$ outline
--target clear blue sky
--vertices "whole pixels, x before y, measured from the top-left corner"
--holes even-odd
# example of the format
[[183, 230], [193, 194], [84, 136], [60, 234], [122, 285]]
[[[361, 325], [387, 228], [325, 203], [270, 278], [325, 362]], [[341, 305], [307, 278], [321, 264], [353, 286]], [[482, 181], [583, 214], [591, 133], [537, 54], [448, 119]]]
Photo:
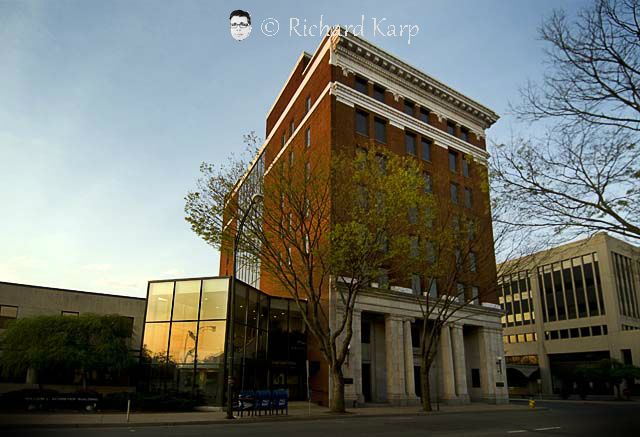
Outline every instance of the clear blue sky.
[[[87, 1], [83, 0], [27, 1], [0, 0], [0, 280], [83, 290], [144, 296], [149, 279], [217, 275], [219, 254], [193, 234], [183, 217], [184, 195], [194, 184], [201, 161], [217, 162], [242, 147], [242, 134], [254, 130], [264, 136], [265, 115], [302, 50], [314, 52], [321, 37], [289, 37], [288, 25], [291, 16], [315, 25], [322, 18], [328, 24], [358, 24], [365, 15], [364, 37], [504, 116], [487, 134], [495, 141], [507, 137], [514, 123], [506, 113], [509, 101], [518, 101], [518, 89], [528, 78], [535, 79], [542, 72], [543, 45], [537, 38], [537, 27], [555, 6], [573, 12], [585, 2], [544, 0], [532, 1], [455, 1], [279, 2], [275, 6], [263, 1]], [[386, 18], [386, 23], [419, 25], [420, 31], [408, 46], [406, 39], [374, 36], [370, 20]], [[229, 35], [228, 16], [232, 9], [245, 9], [252, 14], [253, 30], [249, 39], [238, 43]], [[261, 33], [260, 23], [271, 16], [281, 22], [278, 35], [269, 38]]]

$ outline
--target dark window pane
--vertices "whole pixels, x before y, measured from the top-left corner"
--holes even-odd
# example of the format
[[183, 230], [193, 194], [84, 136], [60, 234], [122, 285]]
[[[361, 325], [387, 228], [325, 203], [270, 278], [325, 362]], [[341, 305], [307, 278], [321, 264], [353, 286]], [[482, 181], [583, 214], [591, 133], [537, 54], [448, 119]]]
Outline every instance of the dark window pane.
[[368, 94], [368, 80], [360, 77], [356, 77], [355, 82], [355, 89], [365, 94]]
[[369, 344], [371, 340], [371, 323], [367, 320], [362, 320], [361, 341], [364, 344]]
[[452, 122], [448, 121], [447, 124], [447, 133], [449, 133], [451, 135], [455, 135], [455, 124]]
[[422, 151], [421, 158], [426, 161], [431, 161], [431, 148], [432, 142], [427, 139], [423, 138], [421, 139]]
[[374, 85], [374, 90], [373, 97], [377, 100], [383, 103], [385, 103], [385, 89], [378, 85]]
[[596, 294], [592, 263], [588, 263], [583, 265], [584, 274], [585, 278], [585, 283], [587, 294], [588, 308], [591, 316], [599, 315], [598, 310], [598, 306]]
[[236, 283], [235, 308], [235, 313], [233, 314], [234, 320], [238, 323], [246, 323], [247, 303], [247, 287], [244, 285], [237, 282]]
[[560, 330], [560, 338], [563, 339], [568, 339], [569, 337], [569, 333], [567, 329], [564, 329]]
[[590, 335], [590, 328], [588, 327], [581, 327], [580, 329], [580, 333], [581, 337], [589, 337]]
[[593, 337], [594, 336], [598, 336], [602, 335], [602, 333], [601, 326], [592, 326], [591, 328]]
[[368, 136], [369, 134], [369, 118], [367, 113], [363, 111], [357, 110], [356, 113], [356, 132]]
[[409, 115], [413, 116], [414, 115], [414, 111], [415, 105], [414, 103], [410, 101], [405, 99], [404, 102], [404, 112]]
[[420, 120], [426, 123], [429, 123], [429, 110], [428, 110], [425, 108], [421, 108], [420, 111]]
[[450, 150], [448, 155], [449, 159], [449, 167], [450, 171], [455, 172], [457, 172], [457, 156], [458, 156], [457, 152], [451, 151]]
[[467, 159], [463, 157], [462, 161], [463, 175], [464, 177], [468, 177], [470, 176], [469, 163]]
[[570, 331], [570, 337], [573, 338], [579, 338], [579, 329], [577, 328], [571, 328]]
[[458, 203], [458, 188], [457, 184], [451, 183], [450, 186], [450, 197], [452, 202], [454, 203]]
[[466, 129], [462, 128], [460, 132], [460, 138], [464, 141], [468, 142], [469, 140], [469, 131]]
[[564, 298], [563, 296], [562, 283], [560, 271], [556, 270], [553, 273], [554, 286], [555, 292], [556, 302], [557, 308], [558, 320], [566, 320], [566, 312]]
[[416, 136], [410, 133], [405, 133], [405, 141], [406, 153], [416, 156]]
[[374, 121], [375, 129], [375, 140], [382, 143], [386, 143], [386, 121], [375, 117]]

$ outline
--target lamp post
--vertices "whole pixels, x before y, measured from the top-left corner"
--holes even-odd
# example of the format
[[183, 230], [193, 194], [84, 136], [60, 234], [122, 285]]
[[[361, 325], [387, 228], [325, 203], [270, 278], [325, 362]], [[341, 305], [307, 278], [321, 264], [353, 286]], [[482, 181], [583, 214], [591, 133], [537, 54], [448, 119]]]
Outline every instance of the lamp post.
[[247, 209], [241, 218], [234, 238], [233, 249], [233, 267], [230, 302], [229, 307], [230, 311], [229, 315], [229, 330], [227, 351], [228, 355], [226, 358], [227, 366], [227, 412], [226, 419], [234, 419], [233, 413], [232, 396], [232, 376], [233, 366], [234, 344], [235, 302], [237, 265], [237, 255], [238, 247], [243, 227], [248, 216], [255, 204], [263, 200], [262, 194], [254, 194]]

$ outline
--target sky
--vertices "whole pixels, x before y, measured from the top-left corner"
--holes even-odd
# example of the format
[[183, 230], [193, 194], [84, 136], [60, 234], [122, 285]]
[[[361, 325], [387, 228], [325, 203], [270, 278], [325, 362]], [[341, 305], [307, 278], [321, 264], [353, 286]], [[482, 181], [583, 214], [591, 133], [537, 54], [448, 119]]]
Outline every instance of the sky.
[[[314, 52], [322, 37], [303, 33], [306, 24], [360, 24], [364, 15], [364, 38], [499, 113], [502, 117], [487, 133], [489, 140], [500, 142], [522, 127], [508, 113], [509, 103], [518, 103], [518, 89], [528, 80], [536, 80], [544, 72], [544, 45], [537, 32], [542, 20], [558, 7], [571, 14], [589, 3], [575, 0], [500, 0], [313, 2], [123, 0], [0, 0], [0, 281], [12, 282], [144, 297], [148, 280], [218, 275], [219, 253], [193, 233], [184, 218], [184, 195], [195, 186], [201, 162], [221, 162], [234, 152], [241, 152], [243, 134], [253, 131], [264, 138], [265, 116], [302, 51]], [[229, 12], [243, 8], [252, 15], [252, 33], [245, 41], [234, 41], [229, 32]], [[374, 18], [387, 31], [387, 24], [419, 26], [416, 36], [383, 36], [373, 28]], [[298, 20], [298, 36], [289, 24]], [[278, 21], [278, 34], [267, 36]]]

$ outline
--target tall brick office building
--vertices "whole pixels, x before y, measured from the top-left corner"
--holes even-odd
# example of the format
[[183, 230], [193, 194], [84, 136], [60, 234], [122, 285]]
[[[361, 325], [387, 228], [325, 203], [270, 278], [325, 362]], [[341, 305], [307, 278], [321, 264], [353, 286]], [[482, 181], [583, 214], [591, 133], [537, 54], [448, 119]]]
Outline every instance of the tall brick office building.
[[[276, 177], [271, 170], [281, 159], [311, 162], [345, 148], [366, 148], [373, 144], [386, 148], [390, 153], [415, 155], [426, 175], [434, 180], [434, 195], [450, 197], [452, 190], [464, 194], [465, 201], [453, 206], [459, 215], [473, 218], [490, 230], [490, 217], [486, 207], [488, 194], [480, 188], [485, 183], [487, 155], [484, 133], [499, 117], [492, 111], [359, 37], [344, 34], [326, 37], [313, 55], [306, 53], [301, 55], [267, 115], [264, 144], [237, 189], [241, 200], [250, 198], [251, 187], [261, 183], [268, 184], [270, 177]], [[417, 282], [385, 289], [373, 286], [359, 296], [353, 323], [354, 333], [344, 373], [353, 383], [346, 386], [346, 399], [364, 402], [417, 403], [420, 394], [418, 344], [414, 322], [422, 316], [412, 292], [424, 292], [424, 277]], [[460, 321], [444, 327], [431, 387], [440, 400], [452, 403], [465, 403], [471, 400], [502, 402], [507, 401], [507, 393], [499, 308], [495, 294], [487, 290], [496, 275], [491, 232], [484, 232], [482, 251], [488, 253], [464, 286], [483, 297], [459, 313]], [[239, 254], [238, 278], [272, 295], [288, 296], [265, 271]], [[319, 363], [312, 376], [313, 398], [326, 402], [330, 392], [329, 373], [310, 343], [309, 359]], [[222, 250], [220, 275], [231, 275], [234, 261], [228, 251]]]

